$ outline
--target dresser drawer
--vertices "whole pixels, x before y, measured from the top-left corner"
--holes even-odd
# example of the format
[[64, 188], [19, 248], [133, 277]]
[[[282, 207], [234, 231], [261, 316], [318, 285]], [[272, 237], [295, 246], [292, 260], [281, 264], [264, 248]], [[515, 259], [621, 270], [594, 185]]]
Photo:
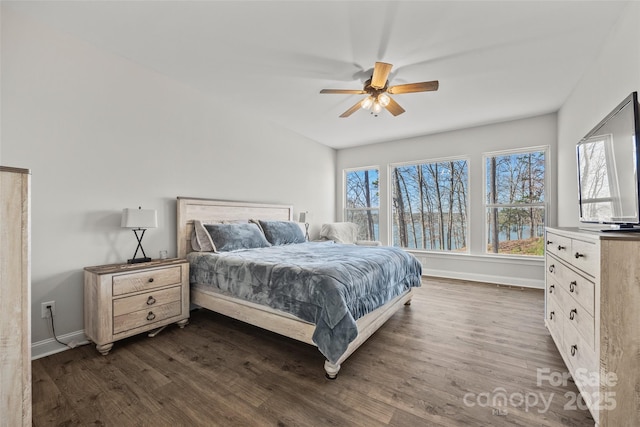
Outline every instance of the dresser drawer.
[[599, 270], [599, 258], [598, 249], [595, 243], [572, 239], [571, 255], [572, 259], [571, 264], [595, 278]]
[[[547, 264], [547, 280], [550, 280], [560, 288], [568, 293], [569, 296], [580, 304], [592, 315], [594, 314], [595, 294], [595, 285], [592, 281], [568, 267], [564, 263], [557, 259], [552, 257], [548, 257]], [[571, 301], [566, 301], [567, 304]]]
[[565, 328], [571, 330], [567, 333], [565, 330], [565, 340], [563, 344], [563, 349], [565, 353], [565, 360], [569, 363], [568, 367], [572, 375], [574, 381], [583, 398], [591, 411], [593, 416], [597, 417], [598, 406], [602, 404], [602, 400], [605, 396], [600, 391], [599, 376], [599, 361], [596, 352], [586, 347], [586, 344], [576, 332], [574, 328]]
[[563, 314], [560, 308], [556, 299], [555, 294], [551, 293], [551, 294], [547, 296], [546, 315], [546, 323], [551, 334], [556, 342], [560, 344], [563, 332]]
[[570, 260], [571, 246], [571, 239], [564, 236], [560, 236], [550, 232], [547, 232], [546, 245], [546, 251], [562, 259], [566, 260]]
[[125, 332], [140, 327], [145, 327], [154, 323], [177, 316], [181, 315], [181, 302], [179, 301], [170, 303], [117, 316], [113, 317], [113, 333], [116, 334]]
[[558, 310], [562, 310], [566, 305], [569, 299], [569, 298], [555, 279], [555, 277], [547, 277], [547, 299], [553, 299], [557, 309], [557, 315], [561, 313]]
[[141, 310], [150, 310], [158, 306], [181, 300], [181, 286], [174, 286], [174, 287], [141, 294], [114, 299], [113, 304], [113, 315], [117, 316]]
[[562, 348], [566, 359], [570, 365], [571, 372], [575, 375], [577, 369], [581, 369], [580, 373], [584, 375], [588, 373], [597, 375], [599, 371], [598, 366], [599, 362], [595, 352], [584, 340], [576, 328], [569, 326], [565, 319], [563, 333], [564, 339]]
[[182, 269], [180, 265], [172, 267], [141, 271], [141, 272], [122, 274], [113, 276], [113, 295], [115, 296], [162, 287], [174, 284], [180, 284], [182, 279]]
[[563, 307], [565, 307], [564, 311], [565, 319], [564, 326], [565, 334], [569, 329], [573, 328], [578, 331], [582, 338], [589, 347], [590, 349], [594, 349], [595, 334], [594, 325], [594, 317], [587, 312], [583, 307], [574, 301], [573, 301]]

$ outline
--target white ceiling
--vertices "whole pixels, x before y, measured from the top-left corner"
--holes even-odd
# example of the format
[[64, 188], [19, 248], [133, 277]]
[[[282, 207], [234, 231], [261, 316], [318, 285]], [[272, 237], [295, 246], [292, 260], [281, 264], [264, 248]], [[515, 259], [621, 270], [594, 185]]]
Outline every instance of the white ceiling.
[[[323, 144], [338, 149], [531, 116], [557, 111], [597, 54], [627, 2], [607, 1], [393, 1], [263, 1], [89, 1], [3, 2], [3, 4], [94, 45], [162, 73], [216, 99], [246, 117], [248, 124], [256, 115]], [[393, 95], [407, 112], [395, 118], [385, 111], [377, 118], [362, 110], [345, 119], [337, 117], [363, 97], [359, 95], [318, 94], [322, 88], [361, 89], [376, 60], [393, 63], [390, 85], [439, 79], [440, 89], [436, 92]]]

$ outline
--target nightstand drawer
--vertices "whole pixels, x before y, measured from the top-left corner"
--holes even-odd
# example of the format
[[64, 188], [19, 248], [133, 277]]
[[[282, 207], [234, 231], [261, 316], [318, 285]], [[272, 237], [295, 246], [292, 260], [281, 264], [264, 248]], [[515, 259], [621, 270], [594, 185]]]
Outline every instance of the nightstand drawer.
[[128, 331], [132, 329], [149, 325], [172, 317], [181, 315], [181, 302], [178, 301], [167, 304], [161, 305], [155, 307], [126, 314], [114, 317], [113, 322], [113, 331], [114, 335], [120, 333]]
[[122, 298], [113, 300], [113, 316], [117, 316], [141, 310], [150, 310], [158, 306], [181, 300], [181, 286], [175, 286], [170, 288]]
[[114, 296], [157, 288], [181, 283], [182, 277], [182, 271], [181, 266], [173, 266], [175, 267], [164, 268], [144, 271], [136, 273], [131, 273], [113, 276], [113, 294]]

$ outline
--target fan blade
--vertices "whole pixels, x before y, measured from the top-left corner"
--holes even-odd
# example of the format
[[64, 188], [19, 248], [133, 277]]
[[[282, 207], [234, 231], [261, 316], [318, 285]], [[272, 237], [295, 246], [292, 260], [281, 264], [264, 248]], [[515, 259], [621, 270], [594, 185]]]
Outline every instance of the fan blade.
[[340, 118], [344, 118], [348, 117], [354, 113], [356, 111], [361, 108], [361, 102], [363, 101], [360, 101], [339, 116]]
[[363, 90], [358, 90], [338, 89], [323, 89], [319, 92], [322, 94], [365, 94], [367, 93]]
[[437, 80], [435, 81], [416, 83], [405, 84], [393, 86], [388, 88], [387, 92], [391, 94], [398, 94], [409, 93], [430, 91], [434, 91], [438, 90], [439, 84]]
[[378, 89], [381, 89], [385, 87], [388, 77], [392, 67], [392, 64], [385, 63], [381, 62], [376, 62], [371, 80], [371, 87]]
[[393, 116], [397, 116], [405, 112], [405, 111], [396, 101], [389, 97], [389, 102], [387, 106], [385, 107]]

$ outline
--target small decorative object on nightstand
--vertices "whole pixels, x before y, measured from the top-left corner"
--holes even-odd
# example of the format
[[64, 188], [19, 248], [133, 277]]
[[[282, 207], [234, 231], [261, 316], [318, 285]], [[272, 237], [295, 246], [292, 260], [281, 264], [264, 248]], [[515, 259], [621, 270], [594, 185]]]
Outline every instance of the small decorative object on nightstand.
[[[127, 260], [131, 264], [151, 261], [151, 258], [147, 257], [142, 247], [141, 241], [147, 228], [157, 228], [157, 211], [150, 209], [142, 209], [140, 207], [136, 209], [125, 208], [123, 211], [121, 226], [124, 228], [132, 228], [138, 243], [132, 259]], [[139, 249], [144, 257], [140, 258], [136, 258]], [[141, 231], [140, 235], [137, 233]]]
[[[163, 328], [172, 323], [176, 323], [182, 328], [188, 323], [189, 313], [189, 263], [184, 259], [153, 260], [147, 263], [104, 265], [84, 268], [84, 309], [85, 333], [89, 339], [95, 343], [98, 351], [105, 356], [110, 351], [115, 341], [144, 332]], [[154, 337], [157, 331], [149, 334]]]

